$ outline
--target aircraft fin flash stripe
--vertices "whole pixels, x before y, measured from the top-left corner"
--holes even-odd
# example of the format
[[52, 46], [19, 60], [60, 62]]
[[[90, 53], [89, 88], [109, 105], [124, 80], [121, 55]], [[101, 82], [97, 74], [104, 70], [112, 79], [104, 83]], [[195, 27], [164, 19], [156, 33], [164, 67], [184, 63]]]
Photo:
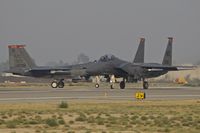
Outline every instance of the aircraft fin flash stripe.
[[8, 48], [16, 49], [21, 48], [23, 48], [27, 45], [9, 45]]

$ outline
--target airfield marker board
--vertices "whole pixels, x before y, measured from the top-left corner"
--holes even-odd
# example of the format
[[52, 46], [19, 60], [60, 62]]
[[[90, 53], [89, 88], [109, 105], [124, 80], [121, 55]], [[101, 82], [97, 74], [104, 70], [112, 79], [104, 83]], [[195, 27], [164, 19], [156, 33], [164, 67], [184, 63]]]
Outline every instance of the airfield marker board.
[[136, 92], [135, 94], [135, 98], [139, 100], [142, 100], [146, 98], [146, 96], [145, 92]]

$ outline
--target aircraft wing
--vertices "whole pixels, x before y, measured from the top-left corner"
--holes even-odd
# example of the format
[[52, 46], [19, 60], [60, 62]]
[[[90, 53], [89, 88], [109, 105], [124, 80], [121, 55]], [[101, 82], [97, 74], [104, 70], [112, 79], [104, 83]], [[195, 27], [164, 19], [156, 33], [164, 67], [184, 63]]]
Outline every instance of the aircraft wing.
[[57, 67], [59, 68], [44, 67], [40, 67], [36, 68], [33, 68], [29, 70], [26, 71], [33, 72], [37, 72], [35, 73], [39, 72], [37, 73], [42, 72], [49, 72], [51, 74], [63, 74], [61, 73], [66, 74], [68, 74], [71, 70], [71, 68], [61, 68]]
[[59, 68], [34, 68], [30, 70], [27, 71], [33, 73], [37, 74], [40, 73], [40, 74], [43, 73], [47, 74], [47, 75], [51, 74], [49, 75], [65, 75], [76, 76], [80, 76], [85, 74], [85, 72], [86, 74], [85, 69], [81, 68], [69, 68], [65, 67], [67, 68], [57, 67]]
[[33, 68], [28, 70], [31, 71], [62, 71], [60, 70], [64, 71], [68, 71], [72, 69], [70, 68], [62, 68], [58, 67], [57, 69], [57, 67], [55, 68], [51, 67], [53, 68], [49, 67], [39, 67], [37, 68]]

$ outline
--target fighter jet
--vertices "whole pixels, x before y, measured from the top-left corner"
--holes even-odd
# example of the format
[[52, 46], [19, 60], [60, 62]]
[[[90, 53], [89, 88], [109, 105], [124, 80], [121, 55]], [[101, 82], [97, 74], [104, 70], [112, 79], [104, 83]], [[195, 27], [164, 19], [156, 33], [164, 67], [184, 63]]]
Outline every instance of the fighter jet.
[[[168, 39], [168, 43], [163, 60], [162, 64], [156, 63], [143, 63], [144, 60], [142, 58], [138, 58], [134, 60], [135, 62], [133, 63], [126, 61], [120, 59], [113, 55], [105, 55], [100, 58], [96, 63], [91, 65], [86, 69], [86, 73], [88, 73], [88, 75], [95, 75], [93, 76], [100, 75], [113, 75], [116, 77], [120, 77], [124, 79], [120, 83], [120, 88], [123, 89], [125, 88], [125, 82], [127, 78], [127, 77], [131, 77], [136, 80], [142, 80], [143, 82], [143, 89], [148, 89], [149, 85], [147, 79], [150, 78], [157, 77], [165, 74], [169, 72], [170, 71], [189, 70], [194, 69], [194, 67], [192, 66], [172, 66], [172, 47], [173, 39], [174, 38], [170, 37]], [[96, 83], [95, 87], [99, 87], [99, 83]], [[141, 53], [137, 53], [136, 56], [141, 54], [142, 52]], [[112, 84], [110, 88], [113, 88]]]
[[[56, 87], [63, 88], [64, 86], [64, 79], [69, 78], [67, 79], [72, 79], [72, 81], [76, 81], [81, 78], [79, 77], [84, 77], [87, 81], [91, 75], [89, 74], [91, 73], [86, 73], [86, 69], [89, 68], [96, 67], [97, 64], [96, 61], [82, 64], [73, 65], [56, 67], [44, 66], [37, 66], [34, 61], [28, 53], [25, 48], [25, 45], [10, 45], [8, 46], [9, 50], [9, 70], [8, 70], [4, 72], [11, 73], [14, 75], [27, 76], [38, 78], [52, 78], [53, 80], [51, 84], [52, 89], [53, 88], [58, 88]], [[138, 47], [138, 51], [136, 56], [134, 60], [136, 62], [141, 62], [141, 64], [144, 57], [144, 39], [142, 38], [140, 42], [141, 45]]]
[[50, 78], [54, 79], [51, 85], [54, 88], [58, 88], [56, 87], [63, 88], [64, 86], [64, 79], [67, 78], [73, 79], [79, 76], [85, 75], [85, 69], [78, 69], [81, 67], [63, 66], [58, 67], [42, 66], [37, 66], [34, 61], [31, 57], [27, 52], [25, 48], [25, 45], [10, 45], [8, 46], [9, 50], [9, 70], [8, 70], [4, 72], [15, 74], [13, 75], [27, 76], [39, 78]]

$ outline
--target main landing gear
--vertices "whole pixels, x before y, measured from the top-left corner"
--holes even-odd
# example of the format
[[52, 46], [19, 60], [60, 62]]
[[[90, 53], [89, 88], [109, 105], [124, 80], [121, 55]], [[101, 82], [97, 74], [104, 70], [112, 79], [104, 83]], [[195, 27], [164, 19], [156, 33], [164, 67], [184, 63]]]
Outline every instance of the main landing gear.
[[[110, 83], [110, 89], [114, 89], [115, 77], [116, 76], [112, 75], [110, 77], [110, 81], [111, 85]], [[149, 84], [147, 80], [144, 78], [143, 79], [143, 89], [148, 89], [149, 88]], [[125, 89], [126, 84], [125, 79], [126, 78], [123, 78], [123, 82], [122, 80], [119, 85], [120, 89]], [[96, 81], [95, 88], [99, 88], [100, 84], [99, 86], [100, 80], [99, 76], [96, 76]]]
[[147, 80], [143, 79], [143, 89], [148, 89], [149, 88], [149, 84]]
[[54, 88], [64, 88], [64, 79], [60, 79], [62, 80], [57, 80], [59, 81], [55, 80], [51, 83], [51, 87]]
[[[149, 84], [147, 80], [143, 79], [143, 89], [148, 89], [149, 88]], [[125, 79], [123, 77], [123, 81], [120, 82], [120, 89], [124, 89], [125, 87]]]
[[125, 89], [125, 79], [122, 79], [124, 80], [120, 82], [120, 89]]

